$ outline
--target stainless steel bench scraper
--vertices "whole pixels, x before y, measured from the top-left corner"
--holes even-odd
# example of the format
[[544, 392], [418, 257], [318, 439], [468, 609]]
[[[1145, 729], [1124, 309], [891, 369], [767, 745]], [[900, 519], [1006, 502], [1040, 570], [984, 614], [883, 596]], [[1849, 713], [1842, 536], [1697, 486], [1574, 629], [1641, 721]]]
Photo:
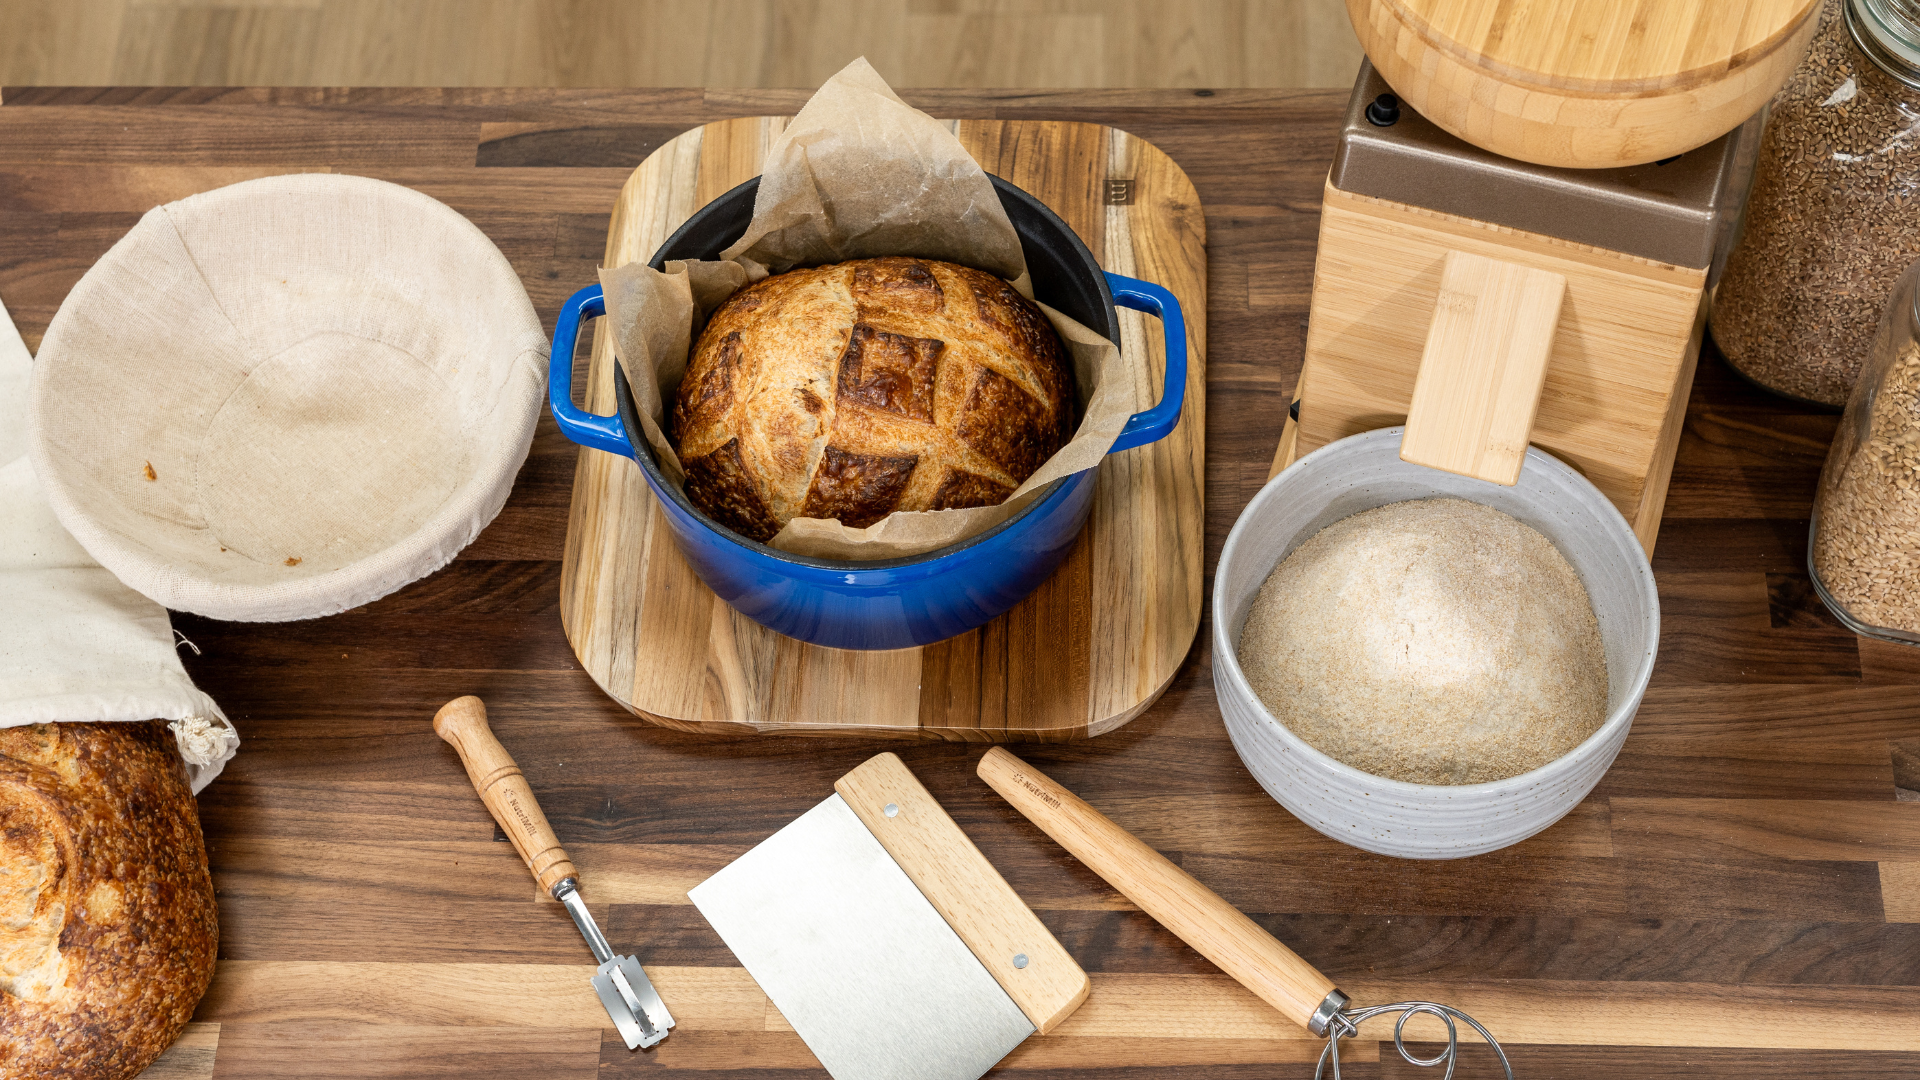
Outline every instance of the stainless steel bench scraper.
[[1049, 1031], [1077, 1009], [1089, 991], [1087, 976], [896, 755], [883, 752], [839, 779], [831, 796], [689, 892], [690, 898], [835, 1080], [976, 1080], [1030, 1034]]

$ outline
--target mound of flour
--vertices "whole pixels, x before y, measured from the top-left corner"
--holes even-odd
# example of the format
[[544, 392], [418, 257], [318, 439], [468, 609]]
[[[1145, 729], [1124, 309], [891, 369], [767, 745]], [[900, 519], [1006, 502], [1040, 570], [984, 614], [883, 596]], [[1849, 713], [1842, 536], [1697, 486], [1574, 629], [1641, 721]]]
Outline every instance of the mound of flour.
[[1455, 497], [1393, 503], [1354, 515], [1323, 529], [1280, 564], [1260, 589], [1240, 638], [1237, 657], [1252, 687], [1274, 716], [1315, 748], [1364, 772], [1414, 783], [1452, 785], [1493, 781], [1531, 770], [1566, 754], [1599, 727], [1606, 716], [1608, 680], [1603, 645], [1587, 592], [1568, 562], [1540, 533], [1498, 510]]

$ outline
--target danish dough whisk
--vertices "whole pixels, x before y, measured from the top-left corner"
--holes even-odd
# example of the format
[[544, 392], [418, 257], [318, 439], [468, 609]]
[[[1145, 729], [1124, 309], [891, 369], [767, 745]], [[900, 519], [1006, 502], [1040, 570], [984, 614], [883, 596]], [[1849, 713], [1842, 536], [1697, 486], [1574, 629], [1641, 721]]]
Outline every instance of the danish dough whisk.
[[[1513, 1078], [1511, 1063], [1489, 1030], [1460, 1010], [1433, 1002], [1413, 1001], [1359, 1008], [1327, 978], [1232, 905], [1107, 817], [1003, 748], [995, 747], [984, 756], [976, 771], [984, 781], [1049, 836], [1144, 911], [1264, 1001], [1327, 1042], [1320, 1056], [1316, 1080], [1324, 1075], [1330, 1063], [1332, 1080], [1340, 1080], [1339, 1040], [1356, 1036], [1365, 1021], [1399, 1012], [1392, 1041], [1404, 1060], [1421, 1067], [1445, 1066], [1442, 1080], [1452, 1080], [1458, 1056], [1458, 1022], [1472, 1027], [1496, 1053], [1508, 1080]], [[1447, 1027], [1447, 1047], [1432, 1057], [1417, 1057], [1405, 1044], [1405, 1026], [1412, 1016], [1435, 1016]]]

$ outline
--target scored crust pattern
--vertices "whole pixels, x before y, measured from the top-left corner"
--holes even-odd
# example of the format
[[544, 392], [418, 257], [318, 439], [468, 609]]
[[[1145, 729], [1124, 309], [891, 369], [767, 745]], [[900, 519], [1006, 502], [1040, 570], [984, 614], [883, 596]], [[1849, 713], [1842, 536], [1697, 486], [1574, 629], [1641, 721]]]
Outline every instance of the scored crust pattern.
[[763, 543], [794, 517], [830, 518], [861, 529], [897, 510], [922, 511], [998, 504], [1071, 438], [1075, 419], [1072, 377], [1060, 338], [1039, 308], [998, 277], [951, 263], [892, 256], [776, 274], [747, 287], [716, 309], [696, 345], [675, 399], [671, 431], [686, 474], [686, 494], [709, 518]]

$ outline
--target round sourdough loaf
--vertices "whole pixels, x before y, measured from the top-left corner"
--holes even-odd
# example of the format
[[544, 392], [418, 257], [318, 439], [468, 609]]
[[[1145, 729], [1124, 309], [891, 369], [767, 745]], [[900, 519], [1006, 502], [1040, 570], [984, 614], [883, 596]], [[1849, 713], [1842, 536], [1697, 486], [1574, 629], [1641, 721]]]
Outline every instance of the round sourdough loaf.
[[72, 1080], [122, 1080], [139, 1074], [179, 1036], [212, 978], [217, 948], [217, 916], [203, 839], [184, 767], [164, 721], [33, 725], [0, 729], [0, 1076]]
[[893, 256], [855, 261], [773, 275], [741, 290], [714, 312], [695, 347], [677, 395], [671, 426], [690, 500], [715, 521], [754, 540], [768, 541], [793, 517], [836, 519], [848, 527], [863, 528], [892, 513], [997, 505], [1072, 437], [1075, 410], [1072, 375], [1060, 339], [1042, 311], [999, 277], [950, 263]]

